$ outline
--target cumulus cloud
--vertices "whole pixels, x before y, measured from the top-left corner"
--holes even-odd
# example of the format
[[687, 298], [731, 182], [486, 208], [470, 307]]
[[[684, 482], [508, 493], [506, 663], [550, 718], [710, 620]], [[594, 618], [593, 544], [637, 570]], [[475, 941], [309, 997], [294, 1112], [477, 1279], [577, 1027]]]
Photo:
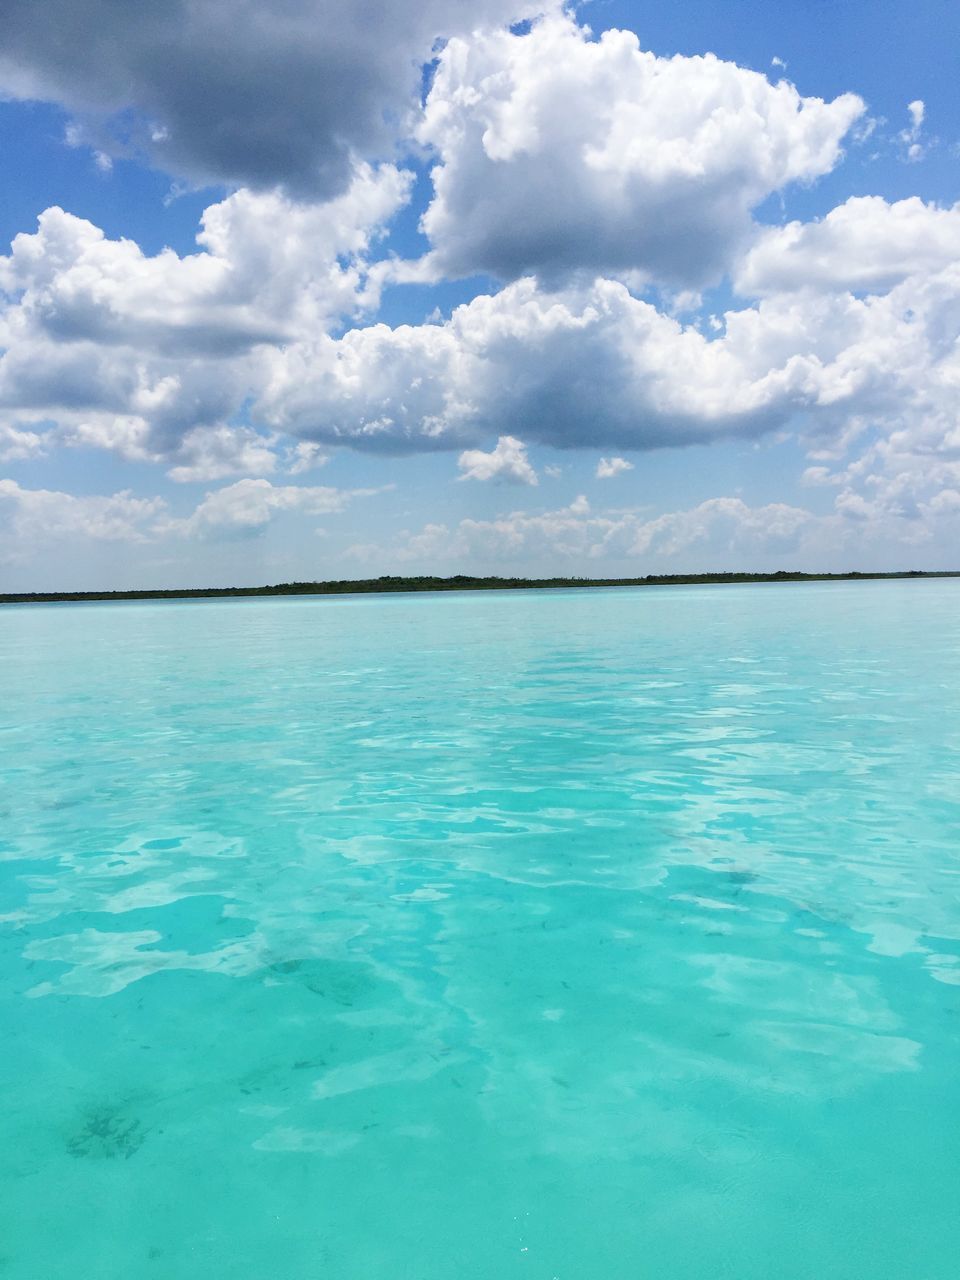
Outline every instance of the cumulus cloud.
[[934, 429], [925, 433], [907, 429], [873, 440], [860, 454], [834, 467], [822, 466], [808, 469], [805, 475], [806, 482], [839, 488], [834, 509], [846, 520], [876, 530], [896, 529], [900, 542], [924, 543], [932, 539], [936, 527], [960, 513], [960, 431], [955, 426], [952, 431], [941, 435]]
[[878, 196], [851, 198], [819, 220], [805, 223], [797, 221], [761, 230], [735, 271], [735, 285], [742, 294], [755, 296], [804, 289], [836, 292], [846, 290], [884, 292], [911, 276], [935, 273], [960, 259], [960, 204], [945, 208], [913, 197], [891, 203]]
[[392, 329], [379, 325], [267, 353], [271, 373], [257, 408], [270, 428], [309, 438], [389, 451], [464, 447], [509, 420], [524, 440], [564, 447], [604, 446], [637, 449], [682, 445], [726, 437], [755, 437], [802, 417], [805, 429], [820, 437], [844, 437], [870, 426], [888, 431], [908, 422], [947, 425], [957, 403], [957, 316], [960, 309], [960, 268], [952, 265], [934, 274], [911, 277], [888, 293], [858, 298], [849, 293], [780, 293], [724, 315], [720, 335], [709, 336], [664, 314], [614, 281], [596, 281], [588, 288], [548, 292], [528, 278], [462, 306], [445, 323]]
[[21, 558], [64, 539], [86, 538], [99, 541], [140, 543], [190, 539], [206, 541], [252, 537], [262, 533], [273, 520], [284, 513], [312, 516], [342, 513], [354, 499], [383, 491], [374, 489], [339, 490], [335, 488], [273, 485], [268, 479], [246, 479], [208, 492], [189, 516], [172, 516], [165, 500], [159, 497], [137, 497], [127, 490], [107, 496], [94, 495], [78, 497], [61, 491], [25, 488], [11, 479], [0, 479], [0, 554], [5, 560]]
[[550, 0], [531, 6], [520, 0], [475, 0], [467, 7], [450, 0], [422, 0], [417, 4], [342, 5], [330, 0], [286, 0], [266, 6], [254, 0], [154, 0], [148, 5], [132, 5], [123, 0], [53, 0], [39, 8], [32, 0], [6, 0], [0, 62], [0, 92], [10, 96], [59, 102], [74, 114], [73, 135], [104, 153], [146, 155], [160, 168], [198, 184], [217, 183], [261, 189], [282, 185], [297, 193], [326, 198], [346, 188], [354, 155], [390, 157], [409, 112], [417, 106], [421, 64], [429, 60], [435, 40], [471, 31], [476, 24], [510, 22], [549, 7]]
[[231, 356], [265, 342], [283, 342], [307, 328], [323, 328], [377, 298], [369, 295], [365, 256], [373, 239], [408, 198], [412, 175], [387, 164], [378, 169], [359, 165], [345, 194], [325, 204], [300, 204], [280, 194], [241, 191], [205, 209], [197, 238], [201, 251], [182, 257], [169, 249], [148, 257], [132, 240], [110, 240], [94, 225], [55, 206], [40, 214], [36, 233], [16, 235], [8, 257], [0, 259], [0, 290], [18, 303], [5, 317], [5, 326], [15, 337], [30, 329], [54, 342], [92, 341], [102, 346], [139, 346], [173, 358]]
[[605, 479], [612, 478], [627, 471], [634, 469], [634, 464], [622, 457], [614, 456], [612, 457], [602, 457], [598, 463], [595, 474], [597, 479]]
[[351, 547], [352, 557], [381, 571], [393, 567], [435, 572], [442, 566], [449, 572], [555, 571], [562, 564], [570, 572], [600, 573], [612, 570], [624, 576], [717, 570], [739, 571], [805, 568], [839, 571], [858, 566], [914, 568], [916, 555], [937, 542], [946, 546], [960, 534], [960, 488], [955, 484], [935, 491], [910, 514], [882, 495], [867, 497], [846, 490], [838, 494], [834, 510], [821, 514], [780, 502], [751, 506], [738, 497], [714, 497], [694, 506], [651, 517], [640, 511], [594, 511], [582, 496], [565, 508], [540, 512], [513, 511], [489, 520], [463, 519], [453, 525], [432, 522], [415, 532], [405, 531], [391, 544], [368, 544]]
[[324, 515], [343, 511], [353, 498], [372, 494], [375, 490], [358, 490], [348, 491], [325, 487], [276, 486], [264, 478], [242, 480], [207, 494], [190, 517], [184, 519], [167, 521], [161, 532], [202, 539], [243, 538], [261, 534], [277, 515], [286, 512], [297, 512], [303, 515]]
[[478, 449], [464, 451], [459, 455], [458, 466], [462, 473], [460, 479], [505, 481], [536, 486], [538, 482], [537, 474], [528, 459], [525, 445], [519, 440], [511, 436], [500, 436], [493, 452], [484, 452]]
[[302, 441], [287, 450], [287, 464], [286, 469], [290, 475], [301, 474], [318, 469], [326, 464], [329, 460], [329, 455], [321, 450], [320, 446], [312, 442]]
[[[357, 165], [348, 191], [323, 205], [303, 205], [276, 193], [240, 192], [206, 209], [198, 236], [200, 252], [182, 257], [169, 250], [147, 257], [132, 240], [109, 240], [99, 228], [56, 207], [41, 214], [37, 232], [16, 236], [9, 255], [0, 260], [0, 408], [27, 421], [56, 420], [63, 441], [112, 447], [132, 458], [174, 459], [179, 478], [210, 479], [237, 469], [223, 463], [190, 461], [197, 449], [236, 450], [248, 437], [226, 434], [224, 422], [237, 412], [257, 380], [256, 353], [263, 344], [282, 344], [332, 324], [376, 302], [379, 283], [368, 271], [367, 252], [383, 225], [407, 199], [411, 176], [394, 168]], [[265, 453], [249, 454], [258, 472], [270, 469]]]
[[[325, 444], [391, 452], [475, 448], [509, 422], [522, 440], [564, 447], [647, 449], [735, 436], [752, 437], [799, 421], [821, 448], [864, 432], [910, 430], [947, 437], [956, 423], [960, 270], [956, 265], [958, 212], [909, 200], [890, 205], [879, 199], [849, 201], [819, 223], [790, 225], [760, 234], [744, 260], [737, 284], [761, 301], [726, 313], [708, 330], [666, 314], [616, 281], [599, 279], [552, 290], [528, 277], [457, 308], [447, 320], [415, 326], [349, 328], [338, 337], [326, 330], [331, 294], [362, 306], [369, 225], [405, 188], [401, 174], [366, 170], [357, 176], [359, 213], [350, 192], [332, 210], [293, 210], [271, 222], [280, 245], [255, 248], [261, 229], [245, 200], [224, 201], [204, 218], [205, 253], [147, 258], [131, 243], [108, 241], [90, 224], [55, 210], [0, 263], [0, 347], [0, 419], [9, 448], [40, 450], [48, 441], [112, 448], [131, 459], [164, 461], [176, 480], [206, 481], [235, 474], [270, 475], [284, 434], [310, 447], [288, 462], [299, 474]], [[313, 266], [298, 274], [293, 246], [299, 238]], [[245, 405], [251, 426], [227, 426]]]
[[925, 103], [918, 99], [907, 104], [907, 110], [910, 120], [909, 126], [900, 132], [897, 137], [902, 149], [903, 158], [909, 162], [916, 162], [922, 159], [926, 153], [927, 147], [922, 140], [922, 133], [926, 112]]
[[128, 490], [109, 496], [76, 496], [60, 491], [24, 488], [11, 479], [0, 479], [0, 526], [8, 552], [17, 545], [33, 547], [68, 537], [78, 537], [106, 541], [144, 541], [166, 508], [163, 499], [134, 497]]
[[827, 486], [841, 483], [840, 478], [831, 474], [828, 466], [808, 466], [801, 475], [801, 483], [806, 486]]
[[392, 548], [371, 544], [354, 546], [351, 550], [356, 558], [381, 563], [388, 561], [426, 565], [439, 562], [451, 565], [491, 561], [522, 562], [545, 554], [551, 557], [581, 557], [593, 554], [592, 549], [620, 527], [618, 520], [591, 516], [588, 500], [581, 496], [565, 508], [539, 513], [515, 511], [492, 520], [463, 519], [453, 528], [441, 523], [429, 523], [417, 533], [404, 532]]
[[[418, 263], [377, 260], [379, 238], [410, 197], [412, 176], [389, 163], [365, 164], [346, 141], [347, 167], [327, 188], [316, 176], [323, 139], [284, 190], [239, 190], [204, 212], [195, 254], [151, 254], [59, 209], [46, 210], [35, 233], [19, 235], [0, 267], [0, 455], [20, 461], [58, 444], [113, 449], [125, 458], [162, 464], [176, 482], [205, 483], [245, 476], [250, 484], [187, 517], [193, 532], [264, 527], [262, 515], [309, 508], [308, 490], [265, 480], [280, 470], [296, 477], [323, 463], [331, 445], [393, 453], [456, 449], [463, 477], [537, 482], [522, 442], [608, 451], [596, 473], [605, 479], [627, 465], [617, 453], [797, 429], [807, 440], [818, 483], [836, 489], [847, 522], [864, 503], [896, 520], [950, 507], [951, 481], [918, 485], [959, 447], [960, 207], [858, 196], [816, 221], [761, 229], [751, 221], [756, 203], [791, 182], [810, 182], [833, 167], [863, 105], [851, 94], [827, 104], [714, 57], [657, 59], [625, 31], [592, 40], [568, 17], [552, 15], [523, 34], [479, 29], [451, 40], [440, 53], [418, 136], [434, 160], [434, 192], [423, 222], [432, 248]], [[421, 325], [368, 324], [385, 286], [480, 268], [507, 278], [506, 286]], [[707, 321], [697, 317], [693, 287], [726, 268], [745, 303]], [[72, 137], [80, 143], [113, 92], [111, 78], [128, 53], [125, 15], [107, 57], [103, 92]], [[17, 92], [51, 92], [46, 61], [21, 59]], [[79, 103], [72, 47], [65, 41], [60, 100]], [[156, 109], [151, 146], [163, 151], [176, 135], [176, 121]], [[16, 4], [10, 47], [32, 48], [20, 10]], [[340, 190], [326, 201], [289, 193], [307, 191]], [[291, 30], [299, 30], [300, 0], [290, 0]], [[640, 298], [637, 286], [650, 278], [663, 287]], [[475, 21], [503, 15], [492, 0]], [[911, 128], [920, 131], [924, 115], [915, 102]], [[194, 17], [210, 6], [189, 0]]]
[[20, 461], [39, 456], [46, 452], [48, 443], [43, 434], [33, 431], [20, 429], [15, 426], [0, 423], [0, 462]]
[[[817, 518], [803, 509], [777, 503], [752, 508], [736, 497], [713, 498], [695, 507], [650, 518], [637, 511], [594, 512], [582, 495], [567, 507], [543, 512], [514, 511], [490, 520], [463, 519], [454, 527], [430, 523], [418, 532], [402, 535], [395, 547], [359, 546], [353, 549], [356, 557], [380, 563], [392, 561], [420, 566], [439, 563], [467, 566], [503, 563], [607, 560], [638, 563], [628, 570], [639, 575], [651, 564], [667, 566], [685, 554], [708, 550], [726, 561], [748, 568], [752, 557], [764, 558], [798, 552], [804, 534], [817, 525]], [[694, 560], [684, 560], [675, 571], [694, 566]]]
[[171, 479], [181, 483], [210, 481], [234, 475], [262, 475], [275, 470], [277, 459], [270, 441], [249, 428], [233, 428], [221, 426], [214, 428], [196, 428], [184, 438], [177, 455], [181, 461], [168, 472]]
[[466, 275], [481, 271], [508, 280], [534, 272], [550, 282], [577, 272], [646, 277], [685, 287], [720, 277], [731, 254], [749, 233], [751, 209], [790, 182], [809, 182], [832, 169], [840, 158], [842, 140], [865, 108], [860, 98], [848, 93], [831, 102], [802, 97], [788, 81], [772, 85], [765, 76], [712, 56], [660, 58], [641, 49], [633, 32], [610, 30], [595, 41], [568, 16], [551, 16], [520, 36], [500, 29], [449, 41], [441, 56], [417, 136], [439, 156], [433, 172], [435, 195], [422, 220], [437, 271]]
[[800, 535], [813, 519], [808, 511], [781, 503], [773, 503], [751, 508], [739, 498], [723, 497], [709, 500], [690, 510], [666, 514], [639, 525], [630, 548], [630, 554], [640, 556], [653, 551], [672, 557], [693, 548], [710, 548], [720, 552], [733, 551], [747, 555], [754, 551], [795, 552], [799, 548]]
[[357, 447], [392, 451], [444, 449], [481, 438], [505, 420], [516, 424], [524, 438], [565, 447], [610, 444], [640, 448], [708, 439], [715, 435], [760, 433], [792, 402], [808, 399], [808, 363], [784, 361], [779, 369], [763, 363], [754, 375], [752, 352], [735, 350], [735, 341], [711, 342], [636, 298], [620, 283], [600, 280], [588, 289], [548, 293], [529, 278], [458, 308], [447, 323], [391, 329], [379, 324], [267, 354], [271, 375], [258, 406], [271, 429]]

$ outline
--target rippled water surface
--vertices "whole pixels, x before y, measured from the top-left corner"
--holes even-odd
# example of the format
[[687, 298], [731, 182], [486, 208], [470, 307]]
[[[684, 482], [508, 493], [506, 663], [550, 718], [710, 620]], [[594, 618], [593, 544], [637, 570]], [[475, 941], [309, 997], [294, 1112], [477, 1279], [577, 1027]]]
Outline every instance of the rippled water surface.
[[956, 1280], [960, 1231], [960, 582], [911, 582], [6, 608], [0, 614], [0, 1091], [0, 1278], [8, 1280], [671, 1280]]

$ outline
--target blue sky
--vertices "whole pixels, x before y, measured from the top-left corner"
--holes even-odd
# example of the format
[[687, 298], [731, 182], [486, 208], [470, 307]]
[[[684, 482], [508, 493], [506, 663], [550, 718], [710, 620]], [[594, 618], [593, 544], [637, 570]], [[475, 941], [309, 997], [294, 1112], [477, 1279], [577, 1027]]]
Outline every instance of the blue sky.
[[623, 574], [720, 569], [956, 568], [960, 510], [960, 108], [955, 88], [960, 13], [948, 3], [591, 3], [572, 10], [508, 0], [379, 5], [345, 11], [327, 0], [151, 5], [148, 20], [109, 0], [32, 5], [13, 0], [0, 60], [0, 442], [0, 590], [188, 586], [417, 572]]

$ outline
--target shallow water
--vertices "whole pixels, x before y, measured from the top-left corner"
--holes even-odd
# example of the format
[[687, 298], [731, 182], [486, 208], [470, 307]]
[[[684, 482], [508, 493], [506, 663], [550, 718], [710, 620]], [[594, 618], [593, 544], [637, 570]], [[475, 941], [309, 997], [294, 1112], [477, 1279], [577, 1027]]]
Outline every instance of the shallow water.
[[0, 613], [0, 1027], [0, 1276], [5, 1280], [314, 1280], [773, 1280], [956, 1280], [960, 1225], [960, 582], [906, 582], [5, 608]]

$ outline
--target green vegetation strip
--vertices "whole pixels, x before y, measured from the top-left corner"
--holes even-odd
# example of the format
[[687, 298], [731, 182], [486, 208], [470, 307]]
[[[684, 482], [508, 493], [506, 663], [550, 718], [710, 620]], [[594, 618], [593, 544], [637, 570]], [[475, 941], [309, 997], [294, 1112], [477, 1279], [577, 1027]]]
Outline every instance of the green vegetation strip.
[[655, 575], [633, 578], [554, 578], [540, 579], [456, 576], [446, 578], [427, 576], [414, 577], [384, 576], [373, 579], [286, 583], [249, 587], [23, 593], [0, 593], [0, 604], [42, 603], [131, 600], [198, 599], [238, 597], [288, 596], [495, 590], [561, 589], [682, 585], [914, 579], [960, 577], [960, 571], [913, 571], [903, 572], [849, 573], [810, 573], [783, 571], [772, 573], [718, 573]]

